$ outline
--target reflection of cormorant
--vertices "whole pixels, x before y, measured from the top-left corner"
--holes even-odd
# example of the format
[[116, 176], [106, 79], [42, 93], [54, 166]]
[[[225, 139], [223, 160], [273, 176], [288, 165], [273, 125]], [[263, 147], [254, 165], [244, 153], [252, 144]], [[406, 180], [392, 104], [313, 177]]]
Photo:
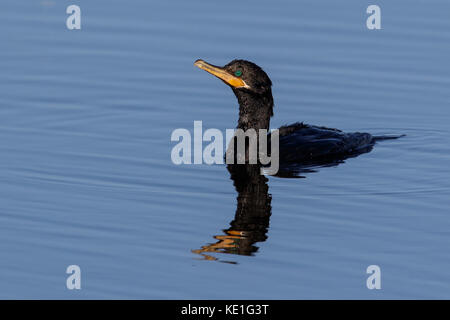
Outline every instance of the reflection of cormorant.
[[260, 174], [260, 166], [256, 165], [229, 165], [228, 168], [235, 187], [238, 193], [237, 200], [237, 207], [234, 219], [230, 224], [230, 227], [223, 232], [226, 234], [213, 237], [218, 240], [216, 243], [207, 245], [192, 252], [200, 254], [207, 260], [216, 260], [218, 259], [207, 254], [208, 252], [237, 254], [242, 255], [250, 255], [259, 249], [254, 243], [265, 241], [267, 237], [267, 233], [271, 211], [271, 196], [268, 192], [267, 178]]
[[[267, 235], [271, 213], [271, 203], [272, 197], [269, 193], [268, 180], [260, 171], [260, 165], [236, 164], [227, 166], [237, 192], [237, 205], [234, 219], [230, 223], [230, 228], [223, 230], [225, 234], [213, 236], [218, 242], [202, 246], [202, 249], [192, 250], [192, 252], [202, 255], [205, 260], [219, 260], [217, 257], [213, 256], [207, 253], [224, 253], [242, 255], [251, 255], [258, 250], [255, 242], [262, 242], [267, 239]], [[342, 157], [332, 160], [309, 161], [302, 164], [297, 163], [292, 167], [285, 167], [284, 170], [278, 173], [277, 177], [303, 177], [299, 175], [314, 172], [321, 168], [326, 167], [336, 166], [344, 162], [347, 157]], [[223, 262], [233, 263], [234, 262], [220, 260]]]
[[[398, 138], [400, 136], [372, 136], [371, 134], [358, 132], [346, 133], [336, 129], [297, 123], [279, 128], [279, 159], [280, 167], [283, 171], [286, 166], [292, 168], [293, 164], [304, 164], [308, 162], [327, 162], [340, 161], [345, 158], [370, 151], [376, 141], [381, 140]], [[211, 65], [202, 60], [196, 60], [195, 65], [219, 78], [231, 87], [239, 103], [239, 115], [238, 128], [245, 130], [252, 129], [256, 130], [269, 128], [270, 119], [273, 114], [273, 98], [271, 89], [272, 83], [270, 79], [264, 71], [254, 63], [244, 60], [235, 60], [222, 67]]]

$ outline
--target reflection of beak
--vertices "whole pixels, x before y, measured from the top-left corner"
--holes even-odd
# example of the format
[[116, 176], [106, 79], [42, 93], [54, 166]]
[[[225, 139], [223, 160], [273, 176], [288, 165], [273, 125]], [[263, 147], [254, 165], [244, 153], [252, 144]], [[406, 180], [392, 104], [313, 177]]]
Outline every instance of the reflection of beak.
[[224, 69], [223, 68], [212, 65], [200, 59], [196, 61], [195, 61], [194, 65], [214, 75], [225, 82], [226, 83], [235, 88], [249, 88], [249, 87], [245, 82], [244, 80], [229, 73]]

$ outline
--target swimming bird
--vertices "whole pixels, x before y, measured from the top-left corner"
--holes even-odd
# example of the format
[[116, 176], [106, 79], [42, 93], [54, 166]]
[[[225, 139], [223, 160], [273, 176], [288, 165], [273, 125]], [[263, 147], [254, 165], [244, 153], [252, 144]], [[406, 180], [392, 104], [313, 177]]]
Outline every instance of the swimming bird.
[[[347, 133], [337, 129], [320, 126], [309, 125], [301, 122], [279, 127], [279, 153], [280, 165], [289, 163], [316, 164], [322, 163], [325, 165], [340, 162], [344, 159], [370, 151], [375, 143], [380, 140], [395, 139], [401, 136], [374, 136], [368, 133], [355, 132]], [[256, 130], [263, 129], [269, 129], [270, 119], [273, 115], [274, 102], [272, 94], [272, 84], [271, 80], [261, 67], [252, 62], [244, 60], [234, 60], [222, 67], [215, 66], [200, 59], [195, 61], [194, 65], [217, 77], [231, 87], [239, 103], [239, 118], [237, 128], [245, 130], [252, 128]]]

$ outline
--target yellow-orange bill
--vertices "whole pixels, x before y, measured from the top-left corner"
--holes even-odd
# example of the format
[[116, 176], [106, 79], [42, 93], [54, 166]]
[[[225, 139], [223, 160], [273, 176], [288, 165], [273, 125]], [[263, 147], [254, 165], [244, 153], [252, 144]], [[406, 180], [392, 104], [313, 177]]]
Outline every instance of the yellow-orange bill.
[[244, 80], [229, 73], [225, 70], [223, 68], [212, 65], [200, 59], [196, 61], [195, 61], [194, 65], [201, 69], [202, 69], [212, 74], [225, 82], [233, 87], [238, 88], [248, 88], [248, 86], [245, 82]]

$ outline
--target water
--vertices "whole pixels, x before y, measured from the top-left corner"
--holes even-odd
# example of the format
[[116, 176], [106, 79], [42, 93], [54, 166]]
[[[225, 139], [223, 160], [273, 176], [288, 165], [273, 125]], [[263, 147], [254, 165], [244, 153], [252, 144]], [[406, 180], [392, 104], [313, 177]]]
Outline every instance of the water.
[[[148, 299], [333, 298], [450, 298], [450, 218], [449, 214], [450, 108], [450, 26], [448, 1], [376, 1], [382, 11], [382, 30], [369, 31], [365, 24], [367, 3], [359, 1], [250, 2], [228, 1], [223, 3], [198, 1], [76, 1], [82, 11], [82, 31], [66, 30], [66, 8], [72, 1], [29, 1], [3, 0], [0, 12], [0, 138], [0, 196], [0, 298], [144, 298]], [[306, 174], [304, 179], [268, 178], [272, 214], [257, 243], [247, 243], [247, 254], [202, 252], [219, 242], [234, 243], [224, 231], [235, 217], [238, 195], [225, 165], [174, 165], [170, 159], [172, 130], [179, 128], [193, 129], [193, 120], [202, 120], [204, 128], [234, 128], [237, 121], [237, 104], [231, 91], [224, 84], [192, 65], [198, 57], [220, 66], [235, 58], [246, 58], [262, 66], [274, 81], [275, 115], [270, 125], [274, 128], [296, 121], [379, 134], [407, 134], [403, 139], [378, 143], [373, 151], [339, 165]], [[73, 263], [82, 269], [82, 290], [66, 290], [66, 268]], [[373, 264], [382, 267], [382, 290], [366, 289], [366, 267]]]

